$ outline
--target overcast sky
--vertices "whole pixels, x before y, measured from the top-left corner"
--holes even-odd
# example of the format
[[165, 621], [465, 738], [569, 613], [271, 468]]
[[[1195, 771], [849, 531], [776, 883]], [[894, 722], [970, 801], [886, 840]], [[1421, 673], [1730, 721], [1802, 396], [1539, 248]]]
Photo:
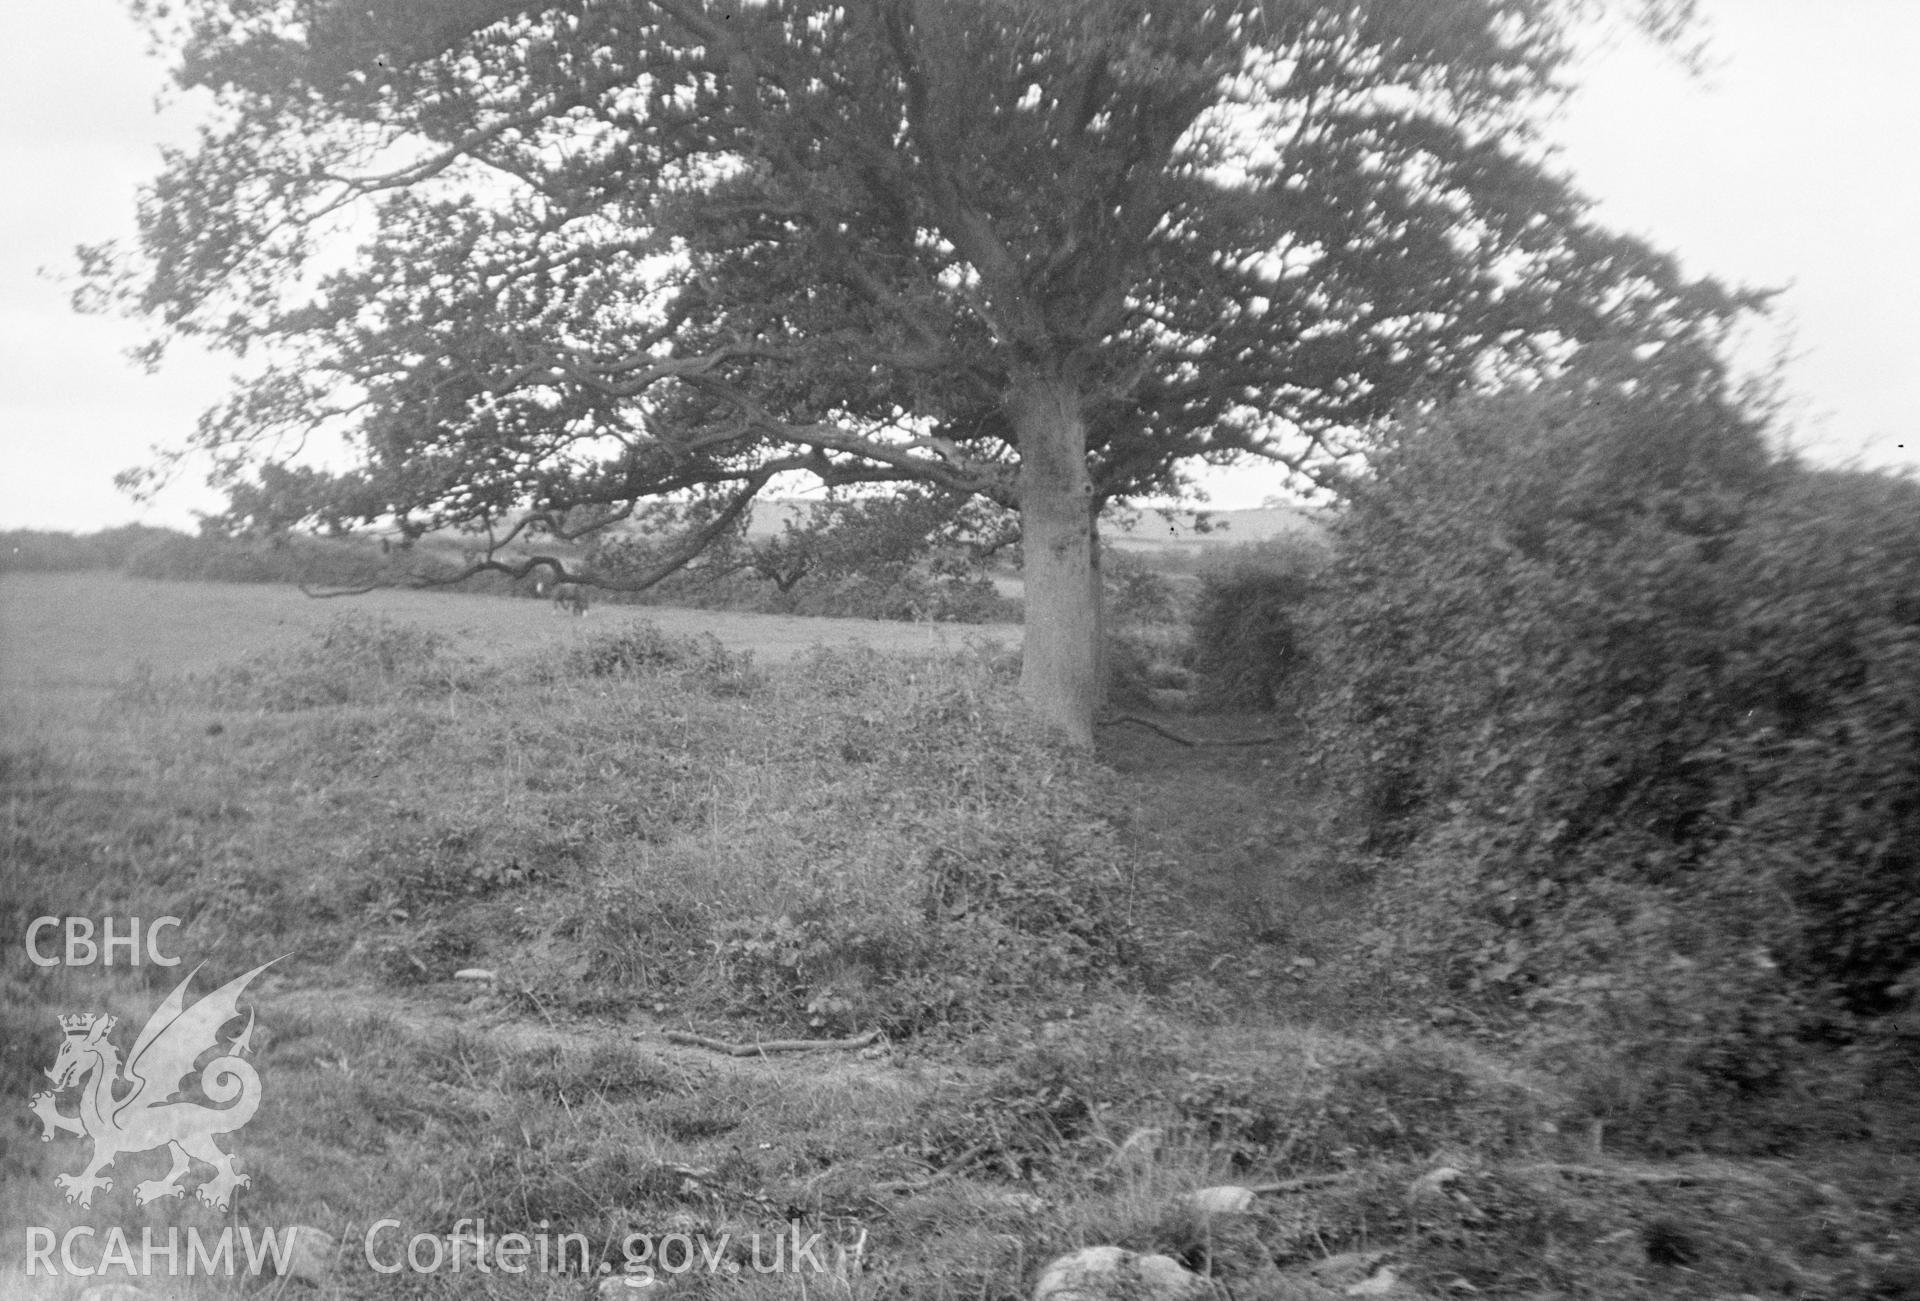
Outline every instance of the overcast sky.
[[[1680, 254], [1689, 271], [1783, 289], [1777, 318], [1746, 345], [1755, 365], [1784, 350], [1797, 441], [1815, 459], [1920, 468], [1920, 0], [1706, 0], [1714, 68], [1699, 81], [1632, 43], [1610, 51], [1585, 71], [1586, 88], [1557, 128], [1567, 164], [1610, 222]], [[129, 323], [73, 315], [63, 288], [38, 272], [70, 266], [72, 245], [130, 234], [137, 185], [157, 171], [159, 143], [191, 138], [186, 114], [154, 115], [164, 75], [118, 0], [59, 0], [10, 25], [7, 75], [0, 79], [0, 175], [9, 178], [0, 223], [0, 527], [91, 529], [134, 520], [184, 527], [218, 500], [193, 476], [144, 509], [113, 488], [114, 473], [144, 460], [150, 444], [179, 444], [224, 385], [225, 364], [181, 354], [156, 377], [132, 368], [121, 353], [141, 336]], [[1243, 472], [1212, 481], [1219, 509], [1255, 505], [1275, 487], [1265, 476]]]

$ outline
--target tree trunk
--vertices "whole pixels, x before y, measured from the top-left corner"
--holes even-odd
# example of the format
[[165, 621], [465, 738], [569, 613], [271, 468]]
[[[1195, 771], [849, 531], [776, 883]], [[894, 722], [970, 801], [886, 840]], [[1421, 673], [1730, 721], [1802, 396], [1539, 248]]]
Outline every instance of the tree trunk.
[[1021, 691], [1033, 708], [1078, 746], [1091, 747], [1094, 712], [1101, 697], [1098, 574], [1094, 549], [1093, 488], [1086, 461], [1086, 436], [1077, 387], [1060, 375], [1022, 376], [1009, 394], [1009, 411], [1018, 441], [1021, 463], [1019, 482], [1025, 601], [1025, 628]]

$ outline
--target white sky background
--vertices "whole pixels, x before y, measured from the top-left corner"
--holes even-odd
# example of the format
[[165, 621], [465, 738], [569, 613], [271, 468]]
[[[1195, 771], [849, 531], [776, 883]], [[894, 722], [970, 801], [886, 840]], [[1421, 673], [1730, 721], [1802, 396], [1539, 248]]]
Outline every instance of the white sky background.
[[[1581, 77], [1586, 86], [1556, 130], [1567, 167], [1598, 200], [1605, 221], [1680, 254], [1688, 271], [1786, 291], [1745, 354], [1758, 367], [1784, 348], [1794, 441], [1816, 461], [1920, 468], [1920, 74], [1920, 0], [1705, 0], [1712, 66], [1706, 79], [1692, 81], [1669, 59], [1632, 42], [1606, 52]], [[227, 361], [177, 354], [157, 377], [136, 370], [121, 354], [143, 336], [131, 322], [72, 314], [63, 289], [38, 270], [70, 268], [72, 245], [131, 234], [136, 188], [158, 170], [157, 145], [191, 139], [185, 114], [154, 115], [165, 72], [117, 0], [57, 0], [9, 27], [10, 56], [0, 88], [0, 330], [0, 527], [88, 530], [131, 521], [191, 528], [194, 511], [218, 508], [199, 468], [145, 509], [114, 489], [115, 472], [146, 460], [150, 445], [183, 443], [199, 413], [223, 392]], [[1215, 509], [1257, 506], [1278, 484], [1261, 471], [1225, 471], [1208, 477]]]

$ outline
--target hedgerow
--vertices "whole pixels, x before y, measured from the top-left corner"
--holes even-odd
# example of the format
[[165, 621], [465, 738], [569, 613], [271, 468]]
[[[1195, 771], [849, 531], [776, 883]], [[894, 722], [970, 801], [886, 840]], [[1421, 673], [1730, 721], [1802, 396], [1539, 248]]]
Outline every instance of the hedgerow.
[[1413, 424], [1352, 497], [1312, 636], [1323, 688], [1315, 705], [1319, 763], [1359, 851], [1383, 866], [1378, 952], [1460, 994], [1506, 999], [1601, 1034], [1634, 1073], [1637, 1100], [1705, 1125], [1722, 1095], [1767, 1096], [1828, 1045], [1857, 1040], [1920, 994], [1920, 486], [1883, 476], [1810, 472], [1769, 458], [1762, 424], [1714, 384], [1654, 373], [1628, 384], [1603, 378], [1461, 405]]

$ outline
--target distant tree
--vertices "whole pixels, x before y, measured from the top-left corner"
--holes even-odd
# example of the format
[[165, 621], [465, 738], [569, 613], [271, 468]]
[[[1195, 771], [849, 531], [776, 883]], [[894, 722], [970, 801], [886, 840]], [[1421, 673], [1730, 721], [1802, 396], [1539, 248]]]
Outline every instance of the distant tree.
[[[1681, 274], [1643, 244], [1598, 230], [1532, 129], [1562, 85], [1575, 40], [1602, 0], [629, 0], [131, 0], [176, 59], [180, 84], [212, 91], [220, 112], [194, 149], [173, 153], [143, 202], [141, 250], [82, 249], [88, 300], [118, 299], [178, 335], [267, 359], [194, 438], [235, 485], [315, 436], [345, 436], [358, 462], [326, 483], [265, 479], [236, 498], [236, 517], [284, 517], [273, 483], [294, 487], [309, 518], [396, 519], [407, 534], [457, 526], [485, 538], [477, 566], [527, 572], [502, 549], [542, 533], [575, 538], [663, 495], [691, 505], [687, 533], [621, 587], [653, 583], [738, 525], [753, 495], [796, 474], [832, 487], [921, 484], [1019, 512], [1028, 600], [1022, 687], [1038, 710], [1084, 744], [1099, 697], [1097, 515], [1106, 502], [1182, 491], [1185, 467], [1258, 456], [1310, 474], [1358, 448], [1395, 409], [1548, 363], [1575, 342], [1618, 334], [1648, 345], [1709, 333], [1749, 300]], [[1628, 0], [1629, 17], [1660, 42], [1682, 30], [1689, 0]], [[340, 237], [366, 241], [343, 265]]]

